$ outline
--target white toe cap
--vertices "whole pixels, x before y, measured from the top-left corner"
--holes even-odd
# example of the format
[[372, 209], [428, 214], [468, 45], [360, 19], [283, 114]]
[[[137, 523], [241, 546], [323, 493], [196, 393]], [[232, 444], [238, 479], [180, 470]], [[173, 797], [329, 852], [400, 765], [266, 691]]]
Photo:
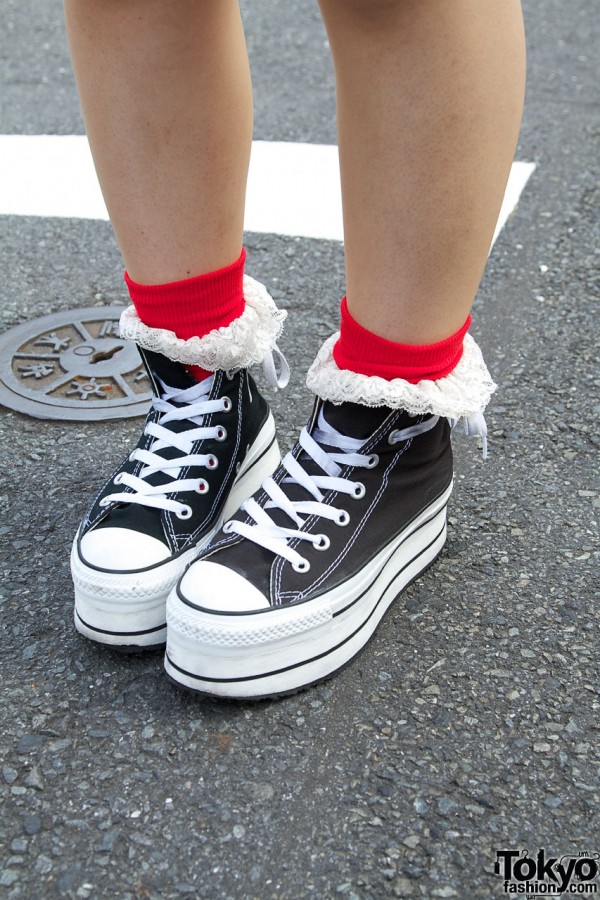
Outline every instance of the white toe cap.
[[170, 558], [171, 554], [167, 546], [159, 540], [146, 534], [123, 528], [113, 528], [107, 527], [90, 531], [82, 537], [80, 544], [80, 553], [84, 563], [106, 570], [131, 571], [155, 565]]
[[190, 566], [183, 576], [179, 586], [180, 593], [187, 601], [202, 608], [222, 613], [250, 612], [269, 608], [270, 604], [263, 594], [240, 574], [222, 565], [205, 560], [200, 560]]

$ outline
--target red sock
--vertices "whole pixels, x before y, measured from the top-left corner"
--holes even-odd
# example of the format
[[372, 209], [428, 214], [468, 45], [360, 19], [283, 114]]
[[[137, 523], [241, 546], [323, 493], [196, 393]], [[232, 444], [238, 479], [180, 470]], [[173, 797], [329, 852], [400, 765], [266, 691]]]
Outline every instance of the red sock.
[[[141, 285], [132, 281], [126, 271], [124, 276], [131, 299], [142, 322], [149, 327], [165, 329], [174, 332], [178, 338], [186, 340], [194, 336], [202, 337], [214, 329], [228, 325], [243, 313], [245, 306], [243, 290], [243, 278], [246, 253], [243, 248], [240, 257], [232, 264], [219, 270], [180, 281], [161, 285]], [[197, 366], [187, 366], [188, 370], [199, 382], [212, 373]]]
[[341, 330], [340, 337], [334, 346], [333, 353], [335, 361], [339, 368], [370, 376], [378, 376], [388, 380], [401, 378], [411, 383], [416, 383], [422, 380], [436, 380], [449, 374], [460, 361], [463, 351], [463, 339], [471, 324], [470, 315], [462, 327], [457, 333], [438, 343], [414, 346], [393, 342], [372, 333], [361, 326], [349, 313], [345, 296], [341, 304]]

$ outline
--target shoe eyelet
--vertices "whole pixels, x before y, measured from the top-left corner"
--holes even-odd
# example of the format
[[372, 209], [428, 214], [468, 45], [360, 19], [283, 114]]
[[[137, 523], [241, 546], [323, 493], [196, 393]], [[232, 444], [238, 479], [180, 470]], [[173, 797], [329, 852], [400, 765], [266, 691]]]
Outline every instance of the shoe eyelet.
[[207, 460], [207, 467], [214, 470], [218, 467], [219, 462], [217, 458], [217, 457], [212, 454], [210, 454]]
[[178, 519], [182, 520], [186, 520], [192, 517], [192, 508], [189, 506], [185, 506], [182, 510], [176, 512], [175, 514]]
[[360, 482], [356, 482], [354, 486], [352, 496], [355, 499], [362, 499], [366, 493], [366, 489], [364, 484]]
[[101, 508], [105, 508], [109, 505], [111, 501], [109, 497], [105, 497], [100, 500], [98, 504]]
[[398, 443], [398, 437], [400, 433], [400, 431], [396, 429], [391, 432], [390, 433], [388, 437], [388, 443], [391, 445]]
[[324, 534], [317, 535], [318, 540], [313, 543], [313, 547], [317, 550], [322, 551], [329, 549], [330, 545], [330, 540], [328, 536]]
[[228, 520], [222, 527], [222, 531], [227, 534], [228, 534], [232, 533], [233, 529], [234, 521], [232, 520]]
[[129, 456], [129, 462], [135, 462], [136, 460], [136, 455], [135, 457], [136, 452], [135, 450], [131, 452]]
[[350, 517], [349, 513], [345, 510], [340, 510], [336, 519], [334, 520], [337, 525], [344, 527], [348, 525], [350, 521]]
[[112, 482], [116, 485], [120, 485], [122, 483], [123, 477], [123, 473], [119, 472], [115, 477]]
[[372, 454], [368, 457], [367, 468], [372, 469], [376, 467], [379, 463], [379, 457], [376, 453]]
[[225, 396], [222, 400], [223, 404], [223, 410], [226, 412], [230, 412], [232, 408], [232, 402], [230, 398]]
[[307, 573], [310, 569], [310, 563], [307, 559], [302, 559], [295, 563], [292, 563], [292, 567], [294, 572], [301, 573]]
[[225, 428], [221, 426], [218, 426], [217, 429], [216, 440], [220, 442], [222, 442], [226, 440], [227, 436], [227, 432]]
[[207, 482], [203, 479], [200, 479], [196, 488], [196, 489], [198, 493], [205, 494], [209, 491], [209, 486]]

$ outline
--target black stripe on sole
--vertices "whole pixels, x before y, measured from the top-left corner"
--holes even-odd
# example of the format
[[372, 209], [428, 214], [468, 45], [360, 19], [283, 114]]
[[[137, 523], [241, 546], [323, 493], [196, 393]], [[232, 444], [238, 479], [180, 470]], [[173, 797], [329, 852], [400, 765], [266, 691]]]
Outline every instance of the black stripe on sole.
[[111, 631], [93, 626], [86, 622], [80, 615], [77, 609], [75, 609], [75, 613], [79, 621], [88, 629], [97, 633], [115, 637], [129, 637], [133, 638], [138, 636], [142, 636], [158, 632], [166, 628], [166, 622], [162, 625], [150, 629], [128, 632]]
[[[380, 606], [383, 596], [406, 569], [433, 546], [443, 533], [446, 527], [446, 522], [433, 540], [399, 570], [391, 581], [383, 590], [380, 598], [367, 618], [360, 624], [356, 630], [337, 645], [311, 658], [298, 663], [265, 673], [257, 675], [232, 678], [216, 678], [208, 676], [199, 676], [178, 666], [167, 653], [166, 658], [171, 666], [177, 671], [190, 678], [207, 683], [224, 684], [239, 684], [263, 679], [279, 675], [292, 670], [299, 669], [333, 653], [350, 641], [366, 626]], [[240, 699], [261, 699], [272, 696], [281, 696], [286, 693], [291, 694], [329, 678], [334, 671], [306, 685], [284, 692]], [[389, 604], [389, 609], [399, 595], [431, 567], [443, 549], [442, 547], [437, 555], [411, 579]], [[178, 686], [188, 687], [189, 690], [214, 696], [210, 692], [184, 685], [171, 678]], [[355, 658], [369, 641], [365, 642], [353, 656], [336, 671], [341, 669]], [[362, 597], [373, 586], [374, 580], [360, 596]]]

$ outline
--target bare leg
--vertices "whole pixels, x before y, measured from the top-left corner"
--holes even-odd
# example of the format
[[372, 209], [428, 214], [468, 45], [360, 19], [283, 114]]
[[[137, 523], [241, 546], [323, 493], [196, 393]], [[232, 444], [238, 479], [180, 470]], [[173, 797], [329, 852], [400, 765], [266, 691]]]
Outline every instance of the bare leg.
[[241, 251], [245, 189], [252, 134], [252, 96], [246, 48], [236, 0], [89, 0], [64, 0], [73, 61], [87, 129], [101, 186], [129, 274], [134, 280], [148, 285], [173, 281], [219, 269], [235, 260]]
[[252, 106], [248, 63], [237, 0], [65, 0], [71, 47], [88, 132], [101, 185], [130, 277], [128, 284], [134, 308], [123, 312], [122, 333], [138, 342], [156, 394], [139, 445], [97, 495], [82, 526], [72, 560], [77, 630], [100, 644], [141, 649], [162, 646], [166, 637], [166, 601], [184, 568], [218, 530], [222, 522], [272, 473], [279, 461], [273, 417], [246, 368], [272, 347], [281, 327], [262, 291], [251, 288], [254, 316], [246, 316], [241, 246], [246, 181], [252, 133]]
[[425, 345], [445, 338], [457, 331], [466, 319], [482, 275], [516, 145], [524, 93], [524, 42], [520, 0], [319, 0], [333, 51], [337, 83], [338, 124], [344, 207], [348, 308], [355, 319], [368, 330], [397, 342]]

